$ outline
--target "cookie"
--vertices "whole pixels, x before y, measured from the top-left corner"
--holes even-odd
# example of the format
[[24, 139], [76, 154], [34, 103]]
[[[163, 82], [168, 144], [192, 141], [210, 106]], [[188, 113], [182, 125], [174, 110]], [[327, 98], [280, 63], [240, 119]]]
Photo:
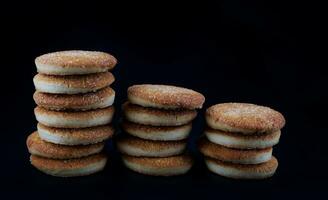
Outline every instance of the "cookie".
[[117, 62], [116, 58], [111, 55], [107, 53], [94, 51], [71, 50], [69, 51], [62, 51], [45, 54], [40, 56], [35, 59], [36, 68], [39, 73], [53, 75], [68, 75], [87, 74], [103, 72], [113, 69]]
[[37, 124], [38, 133], [40, 137], [42, 140], [56, 144], [67, 145], [84, 145], [97, 143], [108, 139], [112, 137], [114, 133], [114, 128], [110, 125], [105, 125], [86, 128], [59, 128], [49, 127], [44, 125], [40, 123]]
[[257, 164], [266, 162], [271, 159], [272, 153], [272, 148], [260, 149], [252, 149], [248, 150], [236, 149], [229, 148], [210, 142], [207, 138], [203, 137], [204, 138], [201, 138], [199, 142], [198, 147], [201, 153], [208, 157], [221, 160], [221, 161], [242, 164]]
[[110, 85], [114, 82], [115, 79], [111, 72], [102, 72], [100, 73], [89, 74], [83, 75], [68, 75], [66, 76], [54, 75], [38, 74], [34, 76], [33, 80], [35, 88], [38, 91], [46, 93], [59, 94], [73, 94], [93, 92], [97, 90], [101, 89]]
[[253, 134], [249, 135], [237, 133], [228, 132], [206, 128], [204, 132], [209, 141], [213, 142], [213, 143], [232, 148], [247, 149], [261, 149], [271, 147], [277, 144], [278, 144], [280, 138], [281, 132], [280, 130], [270, 133]]
[[225, 162], [223, 162], [219, 160], [211, 158], [207, 158], [206, 157], [205, 162], [209, 170], [219, 175], [230, 178], [239, 179], [264, 179], [273, 176], [278, 166], [278, 161], [273, 155], [272, 158], [268, 161], [264, 163], [258, 164], [253, 165], [253, 164], [246, 165], [244, 164], [237, 164]]
[[146, 107], [150, 107], [166, 109], [198, 109], [202, 108], [202, 106], [205, 100], [204, 96], [198, 92], [185, 88], [167, 85], [140, 84], [142, 85], [134, 85], [128, 88], [128, 99], [131, 103]]
[[187, 138], [192, 128], [192, 124], [190, 123], [185, 125], [177, 126], [152, 126], [139, 124], [131, 122], [124, 120], [122, 124], [122, 128], [123, 130], [131, 135], [144, 139], [160, 141], [167, 141], [182, 140]]
[[47, 158], [42, 157], [33, 155], [30, 156], [30, 160], [31, 164], [39, 170], [49, 175], [60, 177], [70, 177], [83, 176], [93, 174], [100, 171], [104, 169], [105, 165], [106, 165], [107, 159], [106, 155], [102, 154], [97, 154], [86, 157], [66, 160], [62, 160]]
[[37, 133], [36, 131], [31, 134], [28, 137], [26, 142], [29, 152], [33, 155], [49, 158], [58, 159], [67, 159], [78, 158], [87, 156], [101, 152], [104, 147], [104, 143], [100, 143], [88, 145], [84, 145], [70, 146], [54, 144], [43, 140], [39, 137], [38, 132]]
[[109, 87], [106, 87], [102, 89], [95, 92], [86, 93], [82, 94], [53, 94], [36, 91], [33, 96], [34, 100], [37, 105], [45, 108], [51, 110], [88, 110], [100, 108], [104, 108], [110, 106], [114, 103], [115, 95], [114, 90]]
[[220, 103], [222, 104], [217, 104], [208, 108], [205, 115], [208, 126], [214, 129], [230, 132], [238, 132], [246, 134], [273, 132], [280, 130], [285, 124], [285, 120], [282, 114], [268, 107], [260, 106], [254, 104], [242, 103]]
[[61, 128], [82, 128], [91, 127], [109, 124], [112, 120], [114, 113], [114, 107], [112, 106], [105, 108], [98, 109], [94, 110], [84, 111], [54, 111], [48, 110], [38, 106], [34, 110], [37, 121], [47, 126]]
[[165, 157], [177, 155], [183, 153], [185, 150], [187, 145], [187, 141], [184, 140], [180, 141], [158, 141], [146, 140], [131, 136], [125, 135], [117, 139], [117, 142], [116, 142], [118, 150], [122, 153], [125, 154], [132, 156], [141, 157]]
[[147, 175], [160, 176], [168, 176], [181, 175], [186, 173], [191, 169], [193, 162], [192, 158], [190, 156], [186, 155], [173, 156], [169, 157], [159, 158], [140, 157], [136, 157], [125, 155], [123, 155], [122, 158], [124, 165], [128, 168], [136, 172]]
[[190, 123], [196, 116], [197, 115], [197, 111], [193, 110], [168, 110], [152, 108], [148, 108], [132, 104], [128, 102], [125, 102], [122, 107], [124, 114], [125, 118], [129, 121], [136, 123], [147, 125], [158, 126], [179, 126]]

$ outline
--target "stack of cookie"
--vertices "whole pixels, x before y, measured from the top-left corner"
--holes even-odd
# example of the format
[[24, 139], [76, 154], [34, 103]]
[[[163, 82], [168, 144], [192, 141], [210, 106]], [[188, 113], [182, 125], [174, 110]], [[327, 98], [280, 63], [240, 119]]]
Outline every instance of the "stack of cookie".
[[122, 154], [123, 163], [131, 170], [144, 174], [160, 176], [168, 176], [184, 174], [191, 168], [193, 162], [190, 156], [185, 153], [187, 142], [187, 138], [192, 128], [192, 120], [196, 117], [197, 113], [196, 109], [202, 108], [205, 99], [203, 95], [192, 90], [179, 87], [164, 85], [158, 85], [145, 84], [141, 85], [135, 85], [128, 88], [128, 102], [124, 103], [122, 108], [124, 113], [125, 118], [122, 124], [122, 128], [127, 134], [120, 137], [117, 141], [117, 145], [118, 149]]
[[33, 79], [36, 90], [33, 97], [37, 105], [34, 111], [38, 122], [37, 130], [27, 138], [28, 151], [32, 154], [30, 158], [32, 165], [45, 173], [55, 176], [59, 176], [63, 177], [88, 175], [99, 171], [103, 169], [107, 161], [106, 155], [101, 152], [104, 147], [104, 141], [112, 136], [114, 131], [110, 124], [114, 113], [114, 109], [112, 105], [115, 97], [115, 91], [109, 87], [114, 81], [114, 76], [109, 72], [116, 64], [116, 59], [111, 55], [103, 52], [81, 51], [63, 51], [42, 55], [35, 60], [38, 73]]
[[267, 107], [243, 103], [223, 103], [209, 107], [206, 112], [206, 119], [208, 127], [205, 131], [205, 137], [201, 138], [199, 145], [199, 149], [205, 156], [205, 161], [209, 170], [217, 174], [227, 177], [241, 179], [260, 179], [270, 177], [274, 174], [278, 166], [278, 161], [272, 154], [272, 146], [278, 143], [281, 134], [280, 130], [285, 124], [285, 120], [282, 114], [274, 110]]

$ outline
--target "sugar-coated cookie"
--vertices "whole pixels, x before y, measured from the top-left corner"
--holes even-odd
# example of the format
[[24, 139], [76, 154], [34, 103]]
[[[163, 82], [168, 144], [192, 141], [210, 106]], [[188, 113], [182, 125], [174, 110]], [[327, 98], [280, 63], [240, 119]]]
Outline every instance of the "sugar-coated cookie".
[[123, 130], [131, 135], [144, 139], [160, 141], [167, 141], [182, 140], [187, 138], [192, 128], [192, 124], [190, 123], [185, 125], [177, 126], [156, 126], [144, 125], [131, 122], [124, 120], [122, 123], [122, 128]]
[[225, 162], [229, 162], [241, 164], [257, 164], [261, 163], [266, 162], [271, 159], [272, 153], [272, 149], [271, 147], [264, 149], [237, 149], [229, 148], [210, 142], [206, 137], [202, 137], [198, 143], [198, 147], [201, 153], [208, 157], [215, 158], [213, 159], [218, 159]]
[[142, 85], [134, 85], [128, 88], [128, 98], [131, 103], [146, 107], [152, 107], [166, 109], [197, 109], [201, 108], [205, 100], [204, 96], [198, 92], [192, 90], [176, 86], [166, 85], [140, 84]]
[[144, 157], [166, 157], [171, 156], [178, 155], [184, 152], [186, 148], [187, 144], [187, 140], [173, 141], [158, 141], [146, 140], [131, 136], [127, 135], [123, 135], [125, 136], [122, 136], [116, 140], [117, 147], [120, 152], [131, 156]]
[[208, 108], [205, 115], [208, 126], [214, 129], [230, 132], [238, 132], [246, 134], [262, 133], [267, 132], [272, 132], [280, 130], [285, 124], [285, 120], [282, 114], [268, 107], [261, 106], [253, 104], [245, 103], [220, 103], [222, 104], [217, 104]]
[[70, 177], [83, 176], [93, 174], [100, 171], [104, 169], [105, 165], [106, 165], [107, 159], [106, 155], [102, 154], [96, 154], [87, 157], [77, 158], [76, 159], [62, 160], [47, 158], [42, 157], [33, 155], [30, 156], [30, 160], [31, 164], [39, 170], [49, 175], [61, 177]]
[[124, 114], [125, 118], [129, 121], [136, 123], [147, 125], [158, 126], [179, 126], [190, 123], [197, 115], [197, 111], [193, 110], [168, 110], [152, 108], [148, 108], [132, 104], [128, 102], [125, 102], [122, 107]]
[[209, 170], [219, 175], [230, 178], [239, 179], [261, 179], [268, 178], [274, 175], [275, 172], [278, 166], [278, 161], [273, 155], [272, 158], [268, 161], [264, 163], [258, 164], [251, 164], [247, 165], [243, 164], [236, 164], [227, 162], [223, 162], [219, 160], [211, 158], [205, 158], [205, 162]]
[[83, 128], [104, 125], [109, 124], [112, 120], [114, 113], [114, 107], [112, 106], [105, 108], [98, 109], [94, 110], [84, 111], [54, 111], [48, 110], [38, 106], [34, 110], [37, 121], [45, 125], [50, 127], [65, 128]]
[[277, 144], [278, 144], [280, 138], [281, 132], [280, 130], [271, 133], [249, 134], [234, 133], [212, 129], [207, 127], [204, 132], [209, 141], [224, 146], [232, 148], [247, 149], [261, 149], [271, 147]]
[[71, 146], [54, 144], [43, 140], [40, 138], [37, 131], [36, 131], [31, 134], [28, 137], [26, 142], [29, 152], [33, 155], [50, 158], [57, 159], [67, 159], [78, 158], [87, 156], [101, 152], [104, 147], [104, 143], [103, 142], [95, 144], [85, 145], [81, 145]]
[[37, 124], [38, 133], [41, 139], [52, 143], [66, 145], [83, 145], [92, 144], [96, 143], [101, 142], [112, 137], [114, 133], [114, 128], [110, 125], [105, 125], [97, 126], [86, 128], [57, 128], [46, 126], [40, 123]]
[[36, 91], [33, 96], [35, 103], [39, 106], [52, 110], [88, 110], [107, 107], [112, 105], [114, 103], [115, 95], [115, 91], [109, 87], [104, 88], [99, 90], [95, 92], [91, 92], [82, 94], [53, 94]]
[[191, 168], [193, 164], [193, 161], [191, 157], [187, 155], [182, 155], [160, 158], [140, 157], [136, 157], [125, 155], [123, 155], [122, 158], [123, 162], [127, 168], [128, 168], [136, 172], [147, 175], [160, 176], [168, 176], [181, 175], [187, 173]]
[[81, 75], [65, 75], [67, 76], [54, 75], [38, 74], [34, 76], [33, 80], [35, 88], [38, 91], [46, 93], [61, 94], [74, 94], [92, 92], [101, 89], [110, 85], [114, 82], [115, 79], [112, 73], [108, 72], [100, 72], [102, 73], [97, 73]]
[[44, 54], [36, 58], [35, 61], [36, 66], [39, 73], [53, 75], [68, 75], [87, 74], [103, 72], [110, 70], [116, 65], [117, 61], [115, 57], [107, 53], [94, 51], [70, 50], [68, 51], [62, 51]]

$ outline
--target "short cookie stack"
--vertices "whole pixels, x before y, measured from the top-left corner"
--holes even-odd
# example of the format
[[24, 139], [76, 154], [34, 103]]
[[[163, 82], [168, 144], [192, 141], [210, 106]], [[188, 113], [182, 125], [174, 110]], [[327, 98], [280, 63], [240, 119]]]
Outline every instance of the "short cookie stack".
[[122, 153], [123, 162], [129, 169], [143, 174], [159, 176], [168, 176], [184, 174], [191, 168], [193, 162], [190, 156], [185, 153], [187, 142], [187, 138], [192, 128], [192, 120], [196, 117], [197, 113], [196, 109], [201, 108], [205, 100], [203, 95], [192, 90], [173, 86], [144, 84], [142, 85], [135, 85], [128, 88], [128, 102], [124, 103], [122, 107], [125, 119], [122, 124], [122, 129], [128, 134], [118, 138], [117, 143], [118, 150]]
[[285, 124], [285, 120], [282, 114], [274, 110], [267, 107], [243, 103], [223, 103], [209, 107], [206, 112], [206, 119], [208, 127], [205, 131], [205, 137], [201, 138], [199, 145], [199, 149], [205, 156], [205, 161], [209, 170], [217, 174], [227, 177], [239, 179], [260, 179], [270, 177], [274, 174], [278, 166], [278, 161], [272, 154], [272, 146], [278, 143], [281, 134], [280, 130]]
[[34, 111], [38, 122], [37, 130], [27, 138], [27, 146], [30, 153], [32, 154], [30, 158], [32, 165], [41, 171], [50, 175], [63, 177], [88, 175], [100, 171], [105, 167], [107, 160], [106, 154], [102, 153], [105, 143], [104, 141], [112, 137], [114, 130], [110, 124], [114, 113], [113, 103], [115, 96], [114, 90], [109, 87], [114, 81], [114, 76], [108, 71], [114, 68], [117, 62], [113, 56], [107, 53], [90, 51], [62, 51], [39, 56], [35, 61], [38, 73], [33, 79], [36, 90], [33, 97], [37, 105]]

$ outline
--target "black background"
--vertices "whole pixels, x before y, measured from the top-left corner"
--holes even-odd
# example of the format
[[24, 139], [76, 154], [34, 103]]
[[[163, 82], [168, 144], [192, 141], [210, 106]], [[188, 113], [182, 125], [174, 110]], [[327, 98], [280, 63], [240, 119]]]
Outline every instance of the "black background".
[[[70, 4], [50, 3], [41, 7], [21, 4], [12, 5], [1, 14], [2, 33], [1, 100], [2, 148], [0, 194], [14, 197], [53, 198], [102, 198], [110, 199], [143, 198], [147, 199], [252, 198], [306, 198], [324, 195], [327, 176], [326, 126], [327, 100], [326, 76], [323, 62], [325, 54], [321, 50], [324, 45], [324, 32], [323, 7], [319, 5], [313, 6], [305, 3], [248, 1], [229, 0], [209, 3], [201, 1], [193, 3], [161, 2], [151, 3], [111, 2], [104, 4], [94, 2]], [[119, 63], [113, 72], [117, 80], [113, 86], [117, 94], [115, 105], [118, 110], [113, 124], [117, 124], [120, 114], [119, 108], [126, 98], [126, 90], [128, 86], [140, 83], [166, 83], [191, 88], [204, 94], [206, 98], [205, 108], [216, 103], [227, 102], [249, 102], [269, 106], [283, 113], [287, 121], [279, 144], [274, 149], [274, 155], [279, 159], [279, 167], [275, 177], [261, 181], [242, 181], [226, 179], [208, 172], [194, 144], [201, 133], [204, 126], [203, 114], [205, 109], [201, 110], [195, 122], [190, 141], [190, 150], [196, 158], [196, 163], [191, 172], [184, 176], [167, 178], [143, 176], [130, 171], [122, 166], [118, 155], [110, 141], [106, 150], [110, 155], [109, 163], [103, 172], [88, 177], [72, 178], [56, 178], [42, 174], [30, 165], [29, 156], [25, 144], [26, 137], [37, 127], [33, 112], [35, 105], [32, 98], [34, 90], [32, 79], [36, 72], [34, 61], [35, 57], [48, 52], [71, 49], [94, 50], [110, 52], [118, 59]]]

